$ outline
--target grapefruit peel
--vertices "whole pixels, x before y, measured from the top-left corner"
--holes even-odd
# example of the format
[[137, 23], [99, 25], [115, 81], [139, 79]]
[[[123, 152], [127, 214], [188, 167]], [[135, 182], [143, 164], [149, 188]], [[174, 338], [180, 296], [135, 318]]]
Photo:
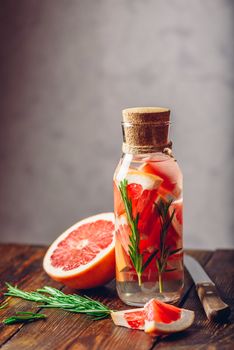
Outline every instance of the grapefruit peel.
[[132, 184], [136, 184], [141, 185], [143, 190], [149, 190], [156, 189], [160, 186], [163, 181], [164, 180], [160, 177], [156, 175], [137, 170], [129, 170], [125, 178], [128, 182], [128, 185]]

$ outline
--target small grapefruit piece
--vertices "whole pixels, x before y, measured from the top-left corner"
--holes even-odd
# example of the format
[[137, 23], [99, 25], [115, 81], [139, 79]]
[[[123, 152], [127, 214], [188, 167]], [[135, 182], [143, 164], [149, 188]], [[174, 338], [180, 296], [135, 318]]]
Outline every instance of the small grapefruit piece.
[[166, 335], [171, 333], [183, 331], [184, 330], [191, 326], [194, 320], [194, 312], [190, 310], [182, 309], [175, 306], [164, 303], [156, 299], [152, 299], [147, 303], [145, 304], [144, 308], [139, 308], [121, 311], [113, 312], [112, 311], [111, 316], [113, 321], [116, 325], [134, 329], [144, 330], [151, 335]]
[[117, 183], [114, 181], [113, 185], [114, 189], [114, 208], [115, 214], [119, 215], [123, 214], [125, 210], [123, 201], [121, 197], [121, 196]]
[[[129, 254], [130, 236], [133, 235], [129, 226], [126, 214], [123, 214], [118, 217], [116, 217], [115, 227], [116, 233], [116, 241], [120, 242], [124, 250], [129, 257]], [[154, 248], [159, 246], [159, 233], [155, 235], [155, 230], [154, 230], [151, 235], [150, 232], [148, 235], [140, 234], [140, 241], [139, 245], [140, 251], [142, 253], [148, 252], [151, 253], [156, 249]], [[158, 220], [157, 224], [158, 226], [156, 227], [155, 221], [150, 220], [152, 221], [147, 220], [147, 221], [143, 227], [144, 222], [142, 224], [141, 218], [140, 218], [138, 226], [140, 232], [144, 232], [142, 228], [147, 225], [147, 228], [151, 222], [153, 226], [154, 224], [154, 228], [159, 228], [160, 223]]]
[[144, 308], [137, 308], [135, 309], [126, 310], [113, 312], [112, 311], [111, 316], [113, 321], [117, 326], [121, 326], [134, 329], [144, 330], [145, 320], [145, 313]]
[[[141, 222], [145, 222], [152, 210], [153, 203], [156, 200], [158, 189], [163, 180], [158, 176], [146, 173], [141, 171], [135, 170], [129, 170], [125, 178], [128, 182], [127, 189], [128, 198], [132, 201], [132, 206], [133, 218], [139, 213]], [[121, 216], [125, 211], [124, 204], [117, 185], [114, 181], [114, 201], [115, 211], [116, 215]]]
[[52, 244], [48, 250], [44, 258], [43, 265], [44, 269], [51, 278], [64, 284], [72, 288], [81, 289], [91, 288], [103, 285], [113, 279], [115, 275], [114, 226], [114, 213], [102, 213], [85, 219], [80, 221], [61, 234]]
[[181, 194], [182, 190], [182, 177], [180, 169], [177, 163], [172, 159], [166, 161], [154, 162], [150, 161], [140, 166], [139, 170], [151, 175], [159, 176], [163, 181], [160, 191], [163, 191], [165, 196], [172, 195], [177, 198]]
[[[117, 235], [116, 236], [115, 246], [116, 258], [116, 273], [125, 272], [129, 271], [131, 268], [131, 264], [129, 255], [126, 252], [123, 248], [123, 247]], [[119, 282], [119, 277], [118, 280]]]
[[[144, 208], [148, 205], [150, 200], [155, 200], [155, 196], [160, 185], [164, 181], [160, 177], [152, 174], [148, 174], [143, 171], [135, 170], [130, 169], [124, 178], [128, 181], [127, 189], [128, 197], [132, 201], [133, 213], [134, 217], [138, 212], [141, 213]], [[114, 180], [114, 200], [115, 214], [119, 215], [123, 214], [125, 210], [124, 205], [118, 186], [118, 185]]]
[[182, 198], [180, 199], [175, 201], [170, 205], [169, 210], [170, 215], [172, 215], [173, 210], [175, 210], [175, 213], [172, 222], [172, 224], [175, 230], [180, 236], [182, 235], [183, 217], [183, 200]]
[[116, 236], [116, 240], [118, 240], [121, 244], [127, 254], [129, 255], [129, 248], [130, 242], [131, 230], [128, 223], [127, 218], [128, 217], [124, 214], [123, 214], [118, 217], [116, 217], [115, 224]]
[[151, 335], [168, 334], [182, 331], [186, 329], [191, 326], [194, 320], [194, 312], [190, 310], [184, 309], [179, 308], [175, 306], [167, 304], [155, 299], [151, 299], [144, 307], [145, 311], [145, 332], [151, 334]]
[[148, 174], [142, 171], [136, 170], [130, 170], [127, 175], [126, 178], [128, 182], [127, 190], [128, 192], [128, 196], [132, 202], [132, 209], [134, 218], [138, 213], [140, 214], [139, 225], [139, 229], [144, 232], [146, 224], [150, 215], [152, 211], [153, 205], [157, 197], [158, 189], [163, 181], [160, 177], [152, 174]]
[[156, 175], [151, 173], [147, 173], [143, 171], [137, 170], [129, 170], [126, 176], [127, 182], [128, 180], [128, 185], [133, 184], [141, 185], [142, 189], [142, 191], [145, 190], [151, 190], [159, 187], [163, 180], [162, 178]]

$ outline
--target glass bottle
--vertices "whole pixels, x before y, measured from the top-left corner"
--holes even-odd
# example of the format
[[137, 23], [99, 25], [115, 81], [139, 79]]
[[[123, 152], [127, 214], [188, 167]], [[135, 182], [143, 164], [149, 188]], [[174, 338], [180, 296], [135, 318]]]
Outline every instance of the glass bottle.
[[114, 175], [114, 201], [116, 244], [115, 250], [116, 258], [116, 281], [118, 295], [123, 302], [130, 305], [142, 306], [152, 298], [157, 298], [165, 302], [174, 303], [180, 298], [184, 281], [183, 258], [183, 243], [182, 232], [183, 218], [182, 173], [171, 151], [172, 145], [168, 138], [170, 119], [170, 110], [163, 108], [157, 108], [131, 108], [123, 110], [123, 120], [122, 124], [123, 136], [123, 153]]

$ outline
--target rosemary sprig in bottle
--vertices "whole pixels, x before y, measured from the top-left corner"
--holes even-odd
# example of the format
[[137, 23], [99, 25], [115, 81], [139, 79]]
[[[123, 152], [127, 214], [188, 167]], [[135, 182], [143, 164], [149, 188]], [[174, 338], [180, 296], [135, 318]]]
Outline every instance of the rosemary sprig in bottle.
[[142, 274], [157, 253], [159, 250], [155, 250], [149, 257], [143, 265], [143, 256], [140, 252], [139, 246], [140, 240], [140, 234], [138, 228], [139, 216], [139, 212], [134, 219], [132, 209], [132, 203], [131, 199], [129, 199], [127, 191], [128, 181], [125, 179], [120, 182], [119, 187], [120, 192], [124, 205], [126, 213], [129, 226], [131, 230], [131, 234], [129, 238], [130, 239], [130, 243], [128, 247], [129, 249], [129, 255], [138, 277], [138, 283], [140, 287], [142, 283]]
[[21, 298], [26, 300], [40, 303], [39, 307], [48, 308], [57, 308], [62, 309], [66, 311], [77, 313], [82, 313], [86, 314], [90, 316], [96, 320], [104, 318], [108, 316], [113, 310], [111, 310], [106, 306], [101, 303], [86, 296], [82, 296], [74, 294], [65, 294], [59, 290], [55, 288], [46, 286], [33, 292], [27, 292], [20, 289], [16, 287], [11, 286], [10, 284], [6, 283], [8, 291], [4, 295]]
[[173, 218], [175, 214], [175, 210], [174, 208], [170, 216], [169, 211], [169, 209], [173, 201], [173, 200], [166, 202], [161, 199], [159, 203], [155, 203], [156, 208], [158, 212], [160, 219], [161, 230], [160, 231], [160, 235], [159, 256], [156, 257], [156, 261], [158, 272], [159, 292], [162, 293], [163, 291], [163, 273], [175, 271], [176, 269], [177, 268], [167, 269], [167, 266], [168, 258], [182, 250], [182, 248], [177, 248], [179, 249], [172, 250], [170, 246], [167, 245], [167, 237], [168, 229], [170, 228]]

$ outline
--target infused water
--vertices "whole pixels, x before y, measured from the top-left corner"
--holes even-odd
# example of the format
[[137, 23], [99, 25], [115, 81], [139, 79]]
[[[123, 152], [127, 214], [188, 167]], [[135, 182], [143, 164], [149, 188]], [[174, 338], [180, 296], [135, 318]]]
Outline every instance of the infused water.
[[184, 281], [183, 258], [183, 207], [182, 174], [177, 162], [169, 149], [162, 150], [164, 151], [141, 154], [124, 153], [114, 174], [114, 201], [116, 244], [116, 280], [118, 296], [127, 304], [139, 306], [143, 305], [152, 298], [157, 298], [165, 302], [175, 303], [180, 297]]

